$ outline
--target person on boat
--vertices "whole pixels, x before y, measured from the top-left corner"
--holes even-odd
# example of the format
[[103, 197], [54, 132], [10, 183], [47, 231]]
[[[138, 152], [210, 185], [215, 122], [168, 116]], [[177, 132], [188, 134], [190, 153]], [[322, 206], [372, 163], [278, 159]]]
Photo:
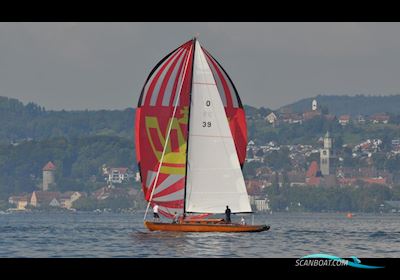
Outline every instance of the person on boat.
[[158, 212], [158, 208], [159, 208], [157, 204], [155, 204], [155, 206], [153, 208], [153, 213], [154, 221], [159, 221], [160, 218]]
[[225, 222], [227, 223], [231, 223], [231, 219], [230, 214], [231, 216], [231, 211], [228, 206], [226, 206], [225, 215]]
[[243, 216], [241, 219], [241, 225], [246, 225], [246, 222]]
[[175, 215], [174, 215], [172, 223], [174, 224], [178, 223], [180, 215], [176, 212], [175, 211]]

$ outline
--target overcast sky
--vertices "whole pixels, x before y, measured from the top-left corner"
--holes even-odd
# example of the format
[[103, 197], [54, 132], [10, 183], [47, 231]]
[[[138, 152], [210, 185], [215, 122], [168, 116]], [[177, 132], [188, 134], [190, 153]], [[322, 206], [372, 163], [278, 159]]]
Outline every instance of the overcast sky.
[[168, 53], [198, 33], [200, 42], [223, 66], [234, 82], [244, 103], [258, 107], [263, 106], [275, 109], [303, 98], [323, 94], [400, 94], [400, 23], [0, 23], [0, 96], [15, 97], [26, 103], [31, 101], [50, 109], [122, 109], [135, 106], [145, 79], [157, 62]]

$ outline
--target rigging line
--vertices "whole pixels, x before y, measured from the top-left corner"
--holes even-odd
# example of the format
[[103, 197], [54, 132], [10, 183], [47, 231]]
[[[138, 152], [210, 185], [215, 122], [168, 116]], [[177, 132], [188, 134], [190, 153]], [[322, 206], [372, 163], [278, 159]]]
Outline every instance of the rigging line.
[[186, 62], [183, 74], [182, 82], [181, 82], [178, 95], [175, 102], [174, 109], [170, 123], [165, 141], [165, 143], [159, 164], [157, 174], [155, 179], [154, 182], [152, 190], [147, 207], [145, 212], [144, 219], [145, 220], [147, 215], [150, 204], [151, 203], [154, 192], [158, 179], [162, 164], [163, 159], [165, 154], [167, 145], [168, 143], [174, 117], [175, 116], [178, 104], [181, 94], [182, 89], [186, 74], [187, 67], [189, 63], [191, 51], [192, 51], [192, 47], [191, 45], [189, 52], [188, 58]]

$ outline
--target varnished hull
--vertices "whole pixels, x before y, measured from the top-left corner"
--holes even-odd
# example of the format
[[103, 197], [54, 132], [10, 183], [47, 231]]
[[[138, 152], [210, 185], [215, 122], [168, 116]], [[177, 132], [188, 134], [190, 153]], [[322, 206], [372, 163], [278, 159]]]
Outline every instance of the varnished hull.
[[164, 223], [160, 223], [145, 221], [144, 223], [147, 228], [151, 231], [166, 231], [189, 232], [259, 232], [268, 230], [270, 227], [266, 225], [251, 225], [229, 224], [225, 224], [217, 223], [219, 224], [212, 223], [208, 224], [202, 223], [184, 223], [180, 224]]

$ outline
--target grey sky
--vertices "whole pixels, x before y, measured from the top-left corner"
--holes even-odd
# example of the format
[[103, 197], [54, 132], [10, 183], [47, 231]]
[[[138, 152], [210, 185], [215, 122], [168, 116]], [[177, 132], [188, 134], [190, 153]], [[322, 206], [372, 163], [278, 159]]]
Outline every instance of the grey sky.
[[323, 94], [400, 94], [400, 23], [0, 23], [0, 96], [14, 97], [26, 102], [32, 101], [49, 109], [119, 109], [136, 106], [138, 96], [146, 77], [157, 62], [169, 52], [198, 33], [201, 44], [222, 64], [233, 80], [244, 103], [259, 107], [264, 106], [274, 109], [302, 98]]

